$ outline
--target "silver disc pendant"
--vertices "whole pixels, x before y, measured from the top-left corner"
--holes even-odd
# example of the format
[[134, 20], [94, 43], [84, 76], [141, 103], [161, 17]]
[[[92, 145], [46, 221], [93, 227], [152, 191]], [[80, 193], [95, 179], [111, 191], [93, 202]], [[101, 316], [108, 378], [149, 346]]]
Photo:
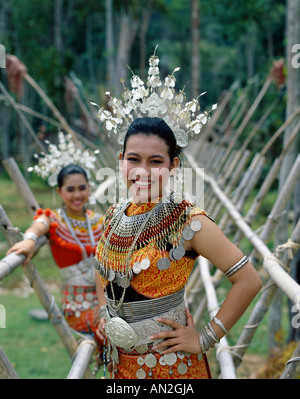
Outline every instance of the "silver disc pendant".
[[195, 232], [200, 231], [202, 227], [202, 226], [201, 222], [197, 220], [193, 220], [190, 225], [190, 228]]
[[187, 372], [188, 368], [186, 364], [184, 363], [180, 363], [177, 368], [177, 370], [179, 374], [183, 375]]
[[185, 254], [185, 250], [183, 246], [184, 245], [179, 245], [179, 246], [173, 249], [172, 255], [176, 260], [180, 260]]
[[112, 270], [108, 270], [107, 276], [107, 280], [111, 282], [115, 279], [115, 272]]
[[164, 356], [161, 356], [159, 359], [159, 361], [160, 365], [165, 366], [166, 364], [164, 358]]
[[202, 355], [203, 357], [202, 353], [199, 353], [197, 356], [199, 363], [202, 359]]
[[136, 348], [134, 348], [138, 353], [143, 354], [147, 352], [148, 350], [148, 345], [146, 344], [143, 344], [139, 345], [134, 347]]
[[159, 270], [165, 270], [169, 268], [171, 264], [170, 260], [167, 258], [162, 258], [157, 261], [156, 265]]
[[171, 260], [172, 261], [176, 261], [175, 257], [173, 255], [174, 248], [172, 248], [169, 252], [169, 257]]
[[147, 258], [143, 259], [140, 263], [140, 266], [142, 270], [145, 270], [149, 268], [150, 264], [150, 260]]
[[188, 227], [184, 229], [182, 233], [182, 237], [186, 240], [190, 240], [192, 239], [194, 235], [194, 231], [189, 227]]
[[130, 285], [130, 279], [126, 277], [128, 276], [125, 275], [121, 277], [120, 280], [120, 286], [123, 288], [128, 288]]
[[141, 366], [143, 366], [145, 362], [143, 357], [141, 356], [139, 356], [137, 360], [137, 363]]
[[172, 352], [172, 353], [165, 354], [164, 357], [165, 364], [169, 365], [170, 366], [174, 365], [175, 364], [177, 360], [177, 356], [176, 353]]
[[138, 262], [134, 263], [134, 264], [132, 268], [132, 270], [135, 274], [139, 274], [141, 271], [141, 264]]
[[146, 372], [141, 368], [142, 369], [138, 369], [136, 372], [136, 377], [139, 379], [145, 379], [146, 377]]
[[146, 365], [150, 368], [151, 368], [155, 367], [157, 363], [157, 359], [156, 356], [151, 353], [146, 355], [144, 360]]

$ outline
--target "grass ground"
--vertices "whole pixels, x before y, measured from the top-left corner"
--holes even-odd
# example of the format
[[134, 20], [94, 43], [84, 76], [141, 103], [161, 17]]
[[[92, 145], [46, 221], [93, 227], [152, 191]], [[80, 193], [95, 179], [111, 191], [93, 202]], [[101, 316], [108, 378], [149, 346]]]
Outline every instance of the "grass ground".
[[[0, 282], [0, 304], [4, 304], [6, 311], [6, 328], [0, 328], [0, 343], [19, 376], [24, 379], [65, 379], [71, 367], [70, 358], [60, 341], [52, 325], [48, 320], [40, 321], [33, 319], [29, 316], [30, 309], [41, 308], [39, 301], [26, 280], [21, 268]], [[266, 316], [255, 334], [253, 341], [248, 349], [242, 365], [237, 370], [237, 378], [249, 378], [266, 362], [268, 355], [268, 321]], [[4, 177], [0, 181], [0, 203], [4, 208], [13, 225], [19, 227], [23, 232], [30, 224], [32, 219], [25, 206], [23, 201], [18, 194], [13, 182]], [[59, 271], [52, 259], [49, 249], [44, 246], [34, 260], [40, 274], [45, 280], [56, 300], [56, 304], [60, 302], [60, 276]], [[44, 207], [60, 206], [58, 196], [49, 191], [49, 187], [34, 179], [30, 185], [39, 204]], [[230, 345], [234, 345], [248, 319], [255, 302], [251, 306], [236, 325], [230, 332], [228, 339]], [[217, 363], [215, 359], [215, 353], [211, 351], [209, 357], [213, 377], [217, 378], [219, 372]], [[0, 260], [4, 257], [8, 248], [4, 237], [0, 231]], [[281, 338], [285, 337], [288, 327], [287, 307], [285, 305]], [[224, 297], [228, 288], [225, 283], [218, 290], [218, 298]], [[247, 251], [247, 241], [242, 241], [243, 250]], [[266, 200], [271, 202], [275, 199], [271, 197]], [[53, 197], [57, 201], [53, 206]], [[261, 221], [257, 220], [257, 227]]]

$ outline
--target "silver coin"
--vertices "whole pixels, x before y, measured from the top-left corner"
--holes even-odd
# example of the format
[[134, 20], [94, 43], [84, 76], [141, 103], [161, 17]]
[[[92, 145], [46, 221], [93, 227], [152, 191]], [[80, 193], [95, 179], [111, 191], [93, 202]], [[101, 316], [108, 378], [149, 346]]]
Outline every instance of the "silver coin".
[[181, 245], [177, 246], [179, 247], [174, 248], [173, 253], [172, 251], [172, 255], [176, 260], [180, 260], [185, 254], [185, 250], [183, 246]]
[[73, 286], [69, 286], [68, 289], [67, 289], [70, 294], [72, 294], [74, 291], [74, 287]]
[[115, 272], [112, 270], [108, 270], [107, 275], [107, 280], [109, 281], [113, 281], [115, 278]]
[[137, 359], [137, 363], [141, 366], [143, 366], [145, 362], [143, 357], [141, 356], [140, 355]]
[[147, 258], [143, 259], [140, 263], [140, 266], [142, 270], [145, 270], [149, 268], [150, 264], [150, 260]]
[[159, 270], [165, 270], [169, 268], [171, 264], [170, 260], [167, 258], [162, 258], [157, 261], [156, 265]]
[[179, 374], [183, 375], [187, 372], [188, 368], [186, 364], [184, 363], [180, 363], [177, 368], [177, 370]]
[[84, 301], [82, 304], [83, 308], [87, 310], [88, 309], [90, 308], [91, 304], [89, 301]]
[[84, 290], [84, 288], [82, 287], [77, 287], [77, 292], [75, 293], [79, 294], [83, 294]]
[[139, 262], [135, 262], [132, 268], [132, 269], [135, 274], [139, 274], [141, 271], [141, 264]]
[[176, 261], [176, 260], [173, 255], [174, 248], [172, 248], [169, 252], [169, 257], [171, 260], [172, 261]]
[[161, 356], [159, 359], [159, 361], [160, 365], [165, 366], [166, 364], [164, 358], [164, 356]]
[[71, 302], [71, 303], [70, 307], [72, 311], [75, 311], [77, 308], [77, 306], [75, 302]]
[[84, 299], [83, 295], [81, 294], [79, 294], [75, 296], [75, 300], [80, 303], [82, 303]]
[[177, 357], [180, 359], [183, 359], [185, 356], [183, 352], [182, 351], [178, 351], [177, 353]]
[[78, 310], [76, 311], [75, 312], [75, 317], [79, 318], [81, 316], [81, 312]]
[[150, 368], [151, 368], [155, 367], [157, 363], [157, 359], [156, 356], [151, 353], [150, 353], [146, 355], [144, 360], [146, 365]]
[[139, 353], [142, 354], [146, 353], [148, 349], [148, 345], [146, 344], [140, 344], [142, 345], [135, 346], [135, 350]]
[[165, 364], [169, 365], [170, 366], [174, 365], [175, 364], [177, 360], [177, 356], [176, 353], [172, 352], [172, 353], [165, 354], [164, 357]]
[[146, 377], [146, 372], [141, 368], [142, 369], [138, 369], [136, 373], [136, 377], [139, 379], [145, 379]]
[[199, 353], [197, 356], [199, 363], [202, 359], [202, 353]]
[[188, 227], [184, 229], [182, 233], [183, 238], [186, 240], [191, 240], [193, 238], [194, 234], [194, 231], [190, 228]]
[[94, 295], [93, 294], [89, 292], [89, 293], [86, 294], [86, 298], [88, 301], [92, 301], [94, 299]]
[[128, 288], [130, 286], [130, 282], [129, 277], [128, 279], [125, 275], [121, 277], [120, 280], [120, 286], [123, 288]]
[[190, 228], [195, 232], [200, 231], [202, 227], [202, 226], [201, 222], [197, 220], [193, 220], [190, 225]]
[[74, 298], [74, 296], [69, 294], [66, 296], [66, 300], [69, 302], [71, 302]]

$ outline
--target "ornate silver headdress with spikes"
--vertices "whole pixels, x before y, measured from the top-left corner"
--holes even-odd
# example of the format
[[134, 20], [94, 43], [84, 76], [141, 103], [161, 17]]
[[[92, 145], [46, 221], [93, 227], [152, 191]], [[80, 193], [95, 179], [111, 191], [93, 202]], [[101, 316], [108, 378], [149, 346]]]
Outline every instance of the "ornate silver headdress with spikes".
[[81, 166], [86, 172], [89, 180], [91, 176], [90, 171], [94, 169], [96, 161], [96, 157], [94, 154], [98, 153], [96, 150], [93, 155], [87, 150], [84, 151], [80, 148], [78, 148], [72, 139], [71, 135], [64, 135], [61, 131], [58, 134], [58, 145], [52, 144], [48, 141], [45, 141], [48, 146], [48, 153], [34, 154], [34, 157], [38, 160], [37, 165], [28, 168], [28, 171], [32, 172], [33, 171], [43, 179], [47, 180], [48, 184], [52, 187], [57, 186], [57, 176], [62, 168], [70, 164], [75, 164]]
[[[112, 97], [110, 92], [105, 92], [109, 97], [108, 104], [112, 111], [101, 108], [96, 104], [92, 102], [91, 104], [98, 107], [98, 118], [103, 122], [109, 136], [112, 132], [118, 136], [117, 140], [119, 144], [123, 144], [128, 127], [134, 119], [147, 116], [152, 117], [161, 117], [170, 127], [174, 133], [178, 146], [183, 147], [187, 147], [189, 134], [193, 135], [197, 135], [201, 132], [202, 128], [209, 120], [209, 113], [205, 111], [201, 112], [198, 98], [206, 92], [202, 93], [196, 98], [187, 103], [184, 89], [176, 93], [175, 88], [175, 84], [176, 80], [174, 75], [180, 68], [175, 68], [172, 74], [167, 76], [162, 84], [159, 74], [159, 59], [155, 54], [157, 46], [156, 47], [154, 53], [149, 60], [149, 65], [147, 83], [147, 88], [139, 76], [133, 73], [130, 82], [131, 86], [131, 90], [124, 86], [124, 80], [121, 80], [124, 90], [122, 94], [123, 102], [119, 99]], [[213, 104], [212, 110], [216, 109], [217, 105]]]

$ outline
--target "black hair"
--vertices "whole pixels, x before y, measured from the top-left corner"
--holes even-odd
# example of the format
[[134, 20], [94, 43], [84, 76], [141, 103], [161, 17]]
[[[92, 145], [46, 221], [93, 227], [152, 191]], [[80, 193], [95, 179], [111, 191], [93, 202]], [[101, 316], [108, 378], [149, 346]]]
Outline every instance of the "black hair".
[[69, 164], [61, 169], [57, 177], [58, 187], [61, 188], [64, 183], [64, 181], [65, 177], [70, 175], [73, 174], [82, 174], [86, 179], [88, 182], [88, 178], [86, 173], [84, 169], [81, 167], [75, 164]]
[[134, 120], [129, 127], [126, 134], [124, 143], [123, 152], [123, 156], [126, 149], [126, 143], [129, 137], [135, 135], [140, 134], [144, 134], [148, 136], [152, 135], [156, 135], [164, 141], [168, 147], [168, 152], [170, 157], [171, 163], [174, 159], [174, 157], [179, 156], [180, 148], [176, 144], [176, 139], [172, 130], [166, 122], [162, 118], [154, 117], [142, 117]]

